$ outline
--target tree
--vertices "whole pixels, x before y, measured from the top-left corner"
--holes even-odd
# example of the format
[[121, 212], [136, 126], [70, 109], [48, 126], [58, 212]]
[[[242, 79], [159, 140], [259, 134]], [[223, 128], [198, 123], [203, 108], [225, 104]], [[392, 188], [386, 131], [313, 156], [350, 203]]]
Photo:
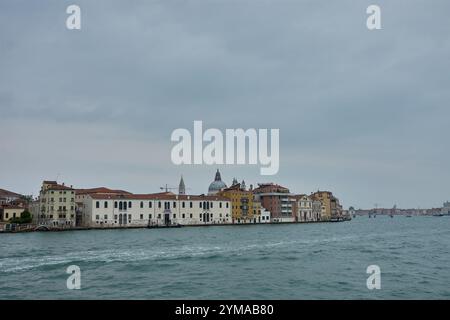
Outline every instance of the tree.
[[27, 224], [31, 222], [32, 221], [32, 217], [31, 213], [27, 210], [23, 211], [25, 212], [22, 212], [21, 216], [10, 219], [10, 223], [19, 224]]
[[21, 215], [21, 223], [25, 224], [30, 223], [31, 223], [32, 219], [32, 217], [31, 213], [27, 210], [25, 210]]

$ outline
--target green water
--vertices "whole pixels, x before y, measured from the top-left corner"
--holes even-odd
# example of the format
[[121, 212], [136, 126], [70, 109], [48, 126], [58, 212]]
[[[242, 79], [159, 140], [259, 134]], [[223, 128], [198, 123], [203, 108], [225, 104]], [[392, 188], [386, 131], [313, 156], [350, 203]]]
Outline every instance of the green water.
[[[104, 230], [51, 233], [0, 234], [0, 299], [296, 299], [351, 299], [446, 299], [450, 298], [450, 217], [378, 217], [376, 218], [358, 217], [350, 222], [336, 223], [208, 227], [189, 227], [174, 229]], [[381, 290], [368, 290], [366, 284], [368, 265], [378, 265], [381, 270]], [[66, 284], [68, 276], [65, 270], [71, 264], [81, 268], [81, 290], [68, 290]]]

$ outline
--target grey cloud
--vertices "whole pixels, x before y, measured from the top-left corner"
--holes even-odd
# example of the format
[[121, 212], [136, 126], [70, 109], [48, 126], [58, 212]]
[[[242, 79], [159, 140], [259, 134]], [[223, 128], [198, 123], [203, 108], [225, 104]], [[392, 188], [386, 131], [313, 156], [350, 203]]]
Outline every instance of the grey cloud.
[[[73, 33], [65, 29], [65, 8], [71, 1], [3, 1], [0, 5], [0, 123], [4, 140], [30, 143], [25, 151], [8, 144], [8, 161], [0, 160], [2, 167], [31, 158], [38, 152], [52, 154], [52, 148], [44, 143], [46, 135], [33, 135], [44, 126], [60, 130], [69, 129], [66, 133], [77, 153], [90, 152], [87, 158], [77, 156], [64, 167], [57, 155], [47, 157], [47, 165], [23, 170], [16, 168], [1, 173], [1, 180], [12, 189], [37, 190], [40, 178], [35, 169], [52, 175], [53, 166], [59, 166], [74, 180], [81, 175], [86, 183], [108, 182], [117, 187], [125, 186], [143, 192], [170, 179], [175, 180], [184, 172], [192, 177], [192, 191], [203, 192], [210, 179], [212, 167], [175, 167], [168, 160], [171, 144], [169, 138], [172, 130], [181, 127], [192, 128], [192, 120], [203, 120], [206, 127], [231, 128], [281, 128], [280, 174], [272, 179], [289, 186], [293, 191], [308, 192], [316, 188], [334, 189], [347, 205], [371, 206], [375, 202], [396, 202], [404, 206], [436, 206], [448, 197], [447, 181], [450, 177], [443, 160], [449, 157], [446, 119], [450, 117], [449, 102], [450, 46], [448, 12], [450, 8], [448, 1], [377, 1], [382, 8], [383, 30], [371, 32], [365, 28], [365, 9], [372, 1], [198, 1], [76, 1], [82, 8], [82, 31]], [[120, 143], [129, 144], [127, 151], [137, 150], [135, 157], [158, 157], [155, 163], [117, 157], [112, 153], [106, 162], [101, 151], [108, 147], [120, 148]], [[254, 183], [268, 178], [259, 176], [257, 167], [222, 167], [225, 175], [242, 177]], [[102, 138], [86, 128], [109, 132]], [[25, 122], [28, 134], [17, 133]], [[92, 139], [89, 148], [79, 139]], [[142, 153], [142, 147], [154, 151]]]

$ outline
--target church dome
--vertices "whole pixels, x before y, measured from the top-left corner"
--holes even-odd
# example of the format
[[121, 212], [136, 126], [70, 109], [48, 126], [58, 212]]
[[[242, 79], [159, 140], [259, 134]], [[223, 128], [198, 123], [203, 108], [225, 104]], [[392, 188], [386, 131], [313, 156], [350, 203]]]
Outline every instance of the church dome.
[[221, 179], [221, 176], [219, 171], [218, 169], [215, 176], [215, 180], [209, 185], [208, 192], [209, 195], [215, 194], [221, 190], [228, 187], [227, 186]]

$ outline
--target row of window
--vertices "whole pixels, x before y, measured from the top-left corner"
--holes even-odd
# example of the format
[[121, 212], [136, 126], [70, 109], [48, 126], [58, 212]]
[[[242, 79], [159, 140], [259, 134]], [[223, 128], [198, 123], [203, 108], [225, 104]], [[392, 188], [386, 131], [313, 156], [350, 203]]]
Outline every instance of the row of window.
[[[59, 202], [67, 202], [67, 199], [69, 198], [59, 198]], [[49, 198], [47, 199], [48, 201], [46, 202], [50, 203], [51, 202], [55, 202], [54, 198]], [[74, 202], [74, 198], [72, 198], [71, 197], [70, 202]]]
[[[182, 219], [185, 219], [186, 217], [193, 218], [193, 214], [192, 213], [188, 214], [184, 214], [184, 213], [180, 215]], [[106, 213], [103, 217], [104, 220], [108, 220], [110, 218], [109, 217]], [[202, 215], [201, 213], [199, 216], [200, 219], [206, 218], [207, 214]], [[157, 219], [162, 219], [162, 215], [160, 214], [156, 215]], [[140, 219], [143, 220], [144, 220], [144, 214], [140, 214]], [[172, 218], [175, 219], [177, 218], [177, 214], [172, 214]], [[153, 214], [149, 214], [148, 217], [148, 219], [152, 219]], [[98, 220], [100, 219], [100, 215], [96, 215], [96, 220]], [[114, 215], [114, 219], [116, 220], [118, 219], [118, 215]], [[212, 218], [214, 217], [212, 213], [211, 214], [210, 212], [209, 217]], [[223, 217], [222, 213], [220, 213], [219, 216], [221, 218]], [[229, 214], [226, 214], [225, 217], [229, 218]], [[131, 217], [131, 215], [128, 216]]]
[[74, 214], [66, 215], [62, 214], [56, 215], [46, 215], [42, 214], [41, 216], [40, 214], [40, 218], [55, 219], [57, 218], [62, 219], [66, 218], [67, 219], [70, 217], [72, 219], [74, 218]]
[[[128, 208], [132, 208], [132, 201], [115, 201], [114, 204], [114, 208], [118, 208], [120, 210], [127, 210]], [[201, 208], [208, 209], [213, 208], [213, 202], [209, 202], [205, 201], [203, 202], [199, 202], [199, 208]], [[172, 203], [169, 202], [164, 202], [164, 209], [169, 209], [171, 208], [170, 204]], [[108, 208], [108, 201], [104, 201], [103, 206], [103, 208]], [[175, 208], [177, 207], [177, 203], [175, 200], [172, 204], [172, 207]], [[182, 203], [181, 201], [182, 208], [186, 208], [186, 203], [184, 200]], [[96, 208], [100, 208], [100, 201], [96, 201]], [[158, 208], [162, 208], [162, 202], [158, 200]], [[142, 200], [140, 203], [140, 208], [144, 208], [144, 203]], [[148, 202], [148, 208], [152, 208], [152, 201]], [[189, 208], [193, 208], [193, 203], [191, 200], [189, 203]], [[222, 202], [219, 202], [219, 208], [222, 208], [223, 206]], [[229, 208], [229, 203], [227, 202], [226, 204], [226, 208]]]
[[[58, 209], [58, 211], [67, 211], [67, 207], [65, 206], [59, 206]], [[47, 212], [54, 211], [54, 206], [49, 206], [51, 207], [47, 207]], [[70, 206], [70, 210], [72, 211], [74, 210], [74, 206]], [[42, 211], [45, 211], [45, 207], [42, 207]]]
[[[62, 194], [66, 194], [66, 191], [60, 191], [57, 193]], [[69, 194], [74, 194], [74, 191], [70, 191]], [[49, 193], [53, 194], [56, 192], [52, 191]]]

